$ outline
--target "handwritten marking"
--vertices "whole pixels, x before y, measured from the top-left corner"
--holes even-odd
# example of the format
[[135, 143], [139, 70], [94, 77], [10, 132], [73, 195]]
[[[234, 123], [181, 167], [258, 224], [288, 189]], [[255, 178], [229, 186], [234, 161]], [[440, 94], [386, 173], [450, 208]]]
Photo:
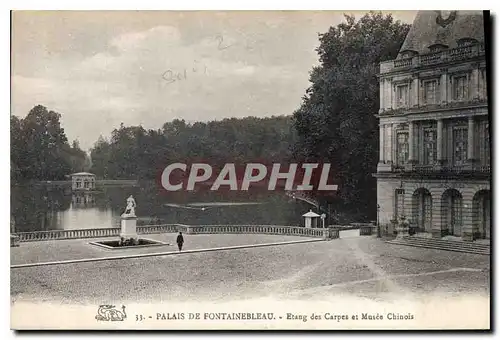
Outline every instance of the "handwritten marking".
[[[174, 71], [170, 69], [166, 71], [161, 75], [162, 79], [166, 81], [168, 85], [169, 84], [176, 82], [176, 81], [187, 80], [188, 76], [188, 73], [195, 73], [200, 74], [199, 69], [196, 64], [199, 62], [195, 60], [192, 68], [186, 67], [188, 68], [183, 68], [180, 72]], [[204, 74], [207, 75], [207, 67], [208, 66], [204, 65]]]
[[221, 35], [217, 35], [215, 39], [218, 40], [218, 48], [219, 50], [223, 50], [228, 48], [233, 45], [228, 45], [224, 46], [222, 45], [224, 40], [223, 36]]

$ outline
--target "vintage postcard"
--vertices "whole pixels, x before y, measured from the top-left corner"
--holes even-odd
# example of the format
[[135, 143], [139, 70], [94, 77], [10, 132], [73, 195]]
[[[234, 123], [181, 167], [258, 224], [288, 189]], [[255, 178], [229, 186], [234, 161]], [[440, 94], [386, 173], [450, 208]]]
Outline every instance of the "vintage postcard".
[[10, 222], [10, 280], [11, 328], [15, 330], [106, 330], [110, 329], [207, 330], [490, 330], [490, 245], [492, 225], [490, 91], [490, 17], [488, 11], [126, 11], [21, 11], [11, 11]]

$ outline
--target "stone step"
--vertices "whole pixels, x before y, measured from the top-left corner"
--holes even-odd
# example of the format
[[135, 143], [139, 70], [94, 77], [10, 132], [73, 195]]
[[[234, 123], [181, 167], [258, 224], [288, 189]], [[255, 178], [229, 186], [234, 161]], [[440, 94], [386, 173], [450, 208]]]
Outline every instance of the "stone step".
[[472, 242], [456, 241], [450, 240], [438, 239], [410, 236], [412, 237], [406, 237], [404, 238], [410, 240], [413, 242], [422, 242], [436, 244], [440, 244], [447, 245], [452, 244], [458, 247], [470, 248], [477, 249], [481, 248], [482, 249], [490, 249], [490, 245], [488, 244]]
[[431, 248], [442, 249], [454, 249], [462, 251], [480, 252], [483, 253], [490, 253], [490, 249], [489, 248], [485, 248], [477, 247], [478, 248], [470, 247], [464, 247], [451, 244], [443, 244], [429, 243], [423, 242], [407, 241], [403, 241], [407, 244], [418, 246], [433, 247]]
[[484, 248], [490, 248], [489, 244], [474, 242], [470, 242], [458, 241], [439, 239], [432, 238], [418, 237], [408, 236], [403, 239], [408, 240], [412, 242], [423, 242], [435, 244], [447, 244], [447, 245], [451, 244], [457, 247], [461, 247]]
[[394, 244], [417, 247], [432, 249], [436, 249], [448, 251], [468, 253], [483, 255], [490, 255], [490, 248], [476, 247], [477, 248], [463, 246], [464, 242], [453, 241], [439, 240], [434, 240], [439, 242], [434, 242], [430, 239], [422, 238], [416, 239], [410, 237], [406, 238], [400, 239], [395, 239], [387, 242], [387, 243]]
[[388, 243], [407, 246], [424, 248], [431, 249], [446, 250], [444, 251], [458, 252], [475, 254], [482, 255], [490, 255], [490, 251], [485, 250], [464, 249], [460, 248], [446, 247], [434, 245], [416, 244], [408, 242], [394, 241], [388, 241]]

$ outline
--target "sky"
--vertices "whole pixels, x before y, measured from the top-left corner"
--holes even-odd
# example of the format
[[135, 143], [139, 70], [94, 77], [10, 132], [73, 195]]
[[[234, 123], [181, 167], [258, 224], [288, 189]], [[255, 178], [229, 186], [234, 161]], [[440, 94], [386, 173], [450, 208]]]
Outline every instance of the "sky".
[[[39, 104], [60, 113], [62, 124], [70, 141], [77, 139], [84, 150], [91, 148], [100, 135], [108, 137], [122, 122], [126, 125], [141, 125], [145, 128], [160, 129], [165, 122], [183, 118], [188, 122], [218, 120], [230, 117], [289, 115], [298, 108], [309, 84], [309, 71], [319, 62], [315, 49], [319, 44], [318, 33], [323, 33], [344, 20], [343, 12], [333, 11], [187, 12], [173, 11], [16, 11], [12, 14], [11, 114], [21, 117], [26, 116], [30, 109]], [[416, 14], [412, 11], [391, 12], [394, 18], [410, 24]], [[366, 12], [348, 12], [359, 18]]]

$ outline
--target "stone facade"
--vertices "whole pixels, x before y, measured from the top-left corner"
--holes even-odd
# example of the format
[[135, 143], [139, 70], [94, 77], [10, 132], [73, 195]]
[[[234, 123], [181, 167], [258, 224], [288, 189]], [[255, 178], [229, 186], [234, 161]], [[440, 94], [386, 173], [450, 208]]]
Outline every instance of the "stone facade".
[[[491, 176], [490, 169], [490, 130], [487, 97], [487, 86], [483, 23], [481, 12], [469, 12], [453, 11], [446, 17], [439, 11], [423, 11], [418, 14], [397, 59], [381, 63], [379, 79], [380, 83], [380, 156], [376, 174], [380, 223], [383, 230], [393, 233], [392, 221], [404, 216], [416, 231], [432, 233], [436, 238], [446, 235], [460, 236], [467, 240], [490, 237]], [[462, 29], [465, 22], [481, 25], [481, 29]], [[420, 35], [428, 48], [423, 50], [424, 44], [417, 42]], [[419, 27], [422, 23], [426, 24], [424, 28]]]

